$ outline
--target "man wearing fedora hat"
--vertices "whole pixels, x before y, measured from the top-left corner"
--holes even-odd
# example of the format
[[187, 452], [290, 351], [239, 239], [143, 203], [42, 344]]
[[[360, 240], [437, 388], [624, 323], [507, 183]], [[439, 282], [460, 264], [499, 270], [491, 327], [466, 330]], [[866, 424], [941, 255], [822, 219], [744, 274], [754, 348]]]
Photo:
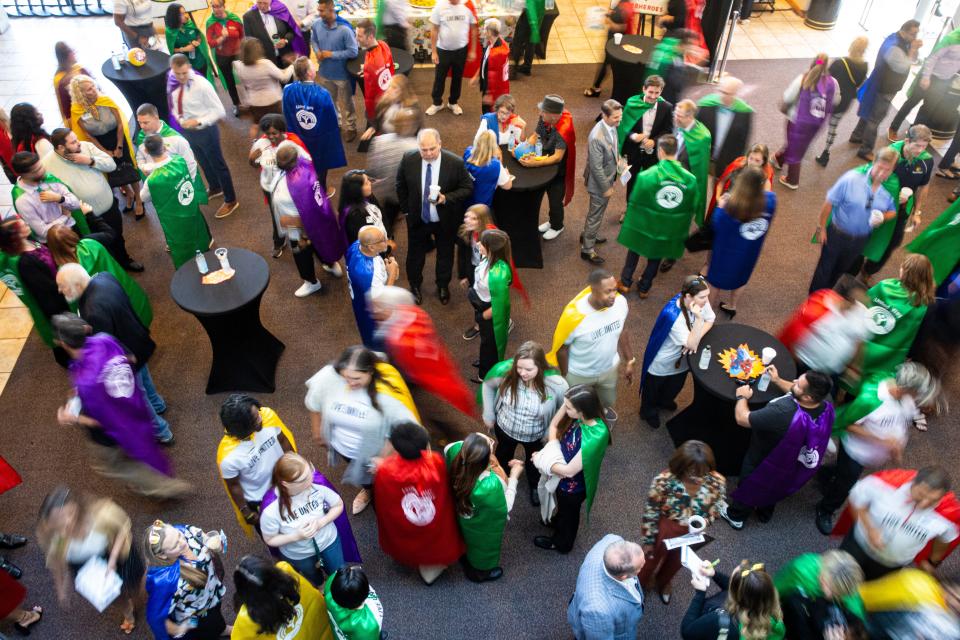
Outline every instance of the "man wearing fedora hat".
[[538, 105], [540, 116], [536, 128], [537, 139], [542, 143], [542, 153], [538, 156], [519, 159], [520, 164], [528, 167], [539, 166], [558, 165], [558, 175], [547, 185], [547, 194], [549, 205], [549, 221], [538, 227], [545, 240], [551, 240], [560, 235], [564, 227], [564, 208], [572, 199], [574, 191], [574, 181], [576, 140], [571, 113], [564, 108], [564, 100], [560, 95], [548, 94]]

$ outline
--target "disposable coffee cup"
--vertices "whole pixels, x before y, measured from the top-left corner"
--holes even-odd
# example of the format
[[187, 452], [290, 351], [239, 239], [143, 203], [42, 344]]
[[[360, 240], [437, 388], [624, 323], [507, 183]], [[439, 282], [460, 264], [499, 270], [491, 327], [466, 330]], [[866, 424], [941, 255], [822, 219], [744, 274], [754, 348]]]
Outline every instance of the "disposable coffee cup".
[[777, 354], [776, 350], [770, 347], [762, 348], [761, 357], [762, 361], [765, 366], [769, 366], [775, 358]]
[[623, 34], [619, 33], [615, 33], [613, 37], [616, 45], [620, 45], [623, 37]]
[[429, 188], [429, 198], [431, 202], [436, 203], [440, 194], [440, 189], [439, 185], [431, 185]]
[[689, 518], [688, 523], [688, 530], [690, 534], [696, 534], [700, 533], [705, 530], [707, 524], [704, 518], [698, 515], [694, 515]]

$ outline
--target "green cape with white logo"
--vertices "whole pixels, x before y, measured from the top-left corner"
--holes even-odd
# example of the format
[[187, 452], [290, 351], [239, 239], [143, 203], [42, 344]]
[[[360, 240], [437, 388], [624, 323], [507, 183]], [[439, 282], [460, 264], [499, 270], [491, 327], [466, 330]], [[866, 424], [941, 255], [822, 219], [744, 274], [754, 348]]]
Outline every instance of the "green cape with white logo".
[[925, 255], [929, 259], [933, 266], [935, 281], [938, 286], [952, 273], [960, 260], [960, 199], [949, 207], [906, 247], [908, 252]]
[[170, 156], [170, 160], [165, 164], [155, 169], [148, 178], [146, 183], [165, 237], [175, 268], [179, 268], [183, 264], [194, 257], [197, 251], [207, 251], [211, 242], [211, 236], [197, 200], [194, 186], [185, 160], [179, 156]]
[[629, 200], [625, 218], [618, 237], [618, 242], [641, 256], [654, 259], [659, 258], [677, 259], [682, 256], [691, 221], [695, 215], [699, 185], [697, 178], [676, 160], [662, 160], [655, 165], [638, 174]]
[[[193, 181], [197, 200], [200, 205], [208, 204], [208, 194], [200, 174], [199, 166]], [[171, 127], [165, 122], [161, 120], [161, 127], [158, 133], [162, 138], [184, 137], [180, 133]], [[133, 141], [136, 148], [142, 145], [146, 135], [142, 129], [138, 129], [137, 133]], [[145, 174], [141, 171], [141, 176], [145, 178]]]

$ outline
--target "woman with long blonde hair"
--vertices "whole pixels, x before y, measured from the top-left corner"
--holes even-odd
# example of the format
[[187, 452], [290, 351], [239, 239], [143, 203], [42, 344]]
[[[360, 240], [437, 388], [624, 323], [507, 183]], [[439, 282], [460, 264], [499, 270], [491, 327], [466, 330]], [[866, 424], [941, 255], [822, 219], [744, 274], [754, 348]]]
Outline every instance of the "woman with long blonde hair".
[[822, 166], [827, 166], [830, 156], [830, 149], [835, 140], [837, 127], [840, 121], [868, 76], [869, 64], [864, 58], [869, 42], [867, 36], [857, 36], [851, 43], [848, 50], [848, 55], [834, 60], [828, 68], [830, 75], [837, 81], [840, 91], [840, 100], [831, 114], [829, 121], [824, 149], [820, 155], [816, 158], [816, 162]]
[[809, 146], [840, 102], [841, 94], [837, 81], [827, 71], [828, 55], [820, 52], [815, 58], [806, 72], [797, 76], [783, 94], [782, 103], [787, 119], [787, 135], [785, 144], [775, 155], [777, 166], [786, 166], [786, 171], [779, 179], [780, 184], [792, 190], [798, 189], [801, 163]]
[[[772, 578], [765, 570], [764, 564], [744, 560], [732, 570], [731, 576], [715, 571], [711, 563], [705, 562], [694, 575], [692, 583], [696, 591], [681, 625], [681, 636], [683, 640], [714, 640], [724, 633], [731, 640], [783, 640], [786, 632], [777, 591]], [[723, 609], [706, 610], [706, 592], [712, 580], [727, 594]], [[729, 619], [725, 627], [722, 621], [722, 613], [727, 613]]]
[[491, 207], [496, 188], [508, 190], [512, 187], [514, 176], [510, 175], [502, 161], [500, 149], [497, 143], [497, 134], [490, 130], [485, 130], [478, 134], [472, 146], [466, 148], [463, 158], [467, 169], [474, 180], [473, 193], [466, 205], [483, 204]]
[[144, 217], [143, 204], [140, 197], [140, 176], [133, 158], [133, 148], [127, 127], [127, 119], [113, 100], [100, 92], [94, 80], [87, 75], [77, 74], [70, 80], [71, 110], [70, 127], [80, 140], [89, 141], [114, 159], [117, 168], [105, 175], [111, 187], [119, 187], [127, 201], [126, 211], [135, 210], [136, 219]]

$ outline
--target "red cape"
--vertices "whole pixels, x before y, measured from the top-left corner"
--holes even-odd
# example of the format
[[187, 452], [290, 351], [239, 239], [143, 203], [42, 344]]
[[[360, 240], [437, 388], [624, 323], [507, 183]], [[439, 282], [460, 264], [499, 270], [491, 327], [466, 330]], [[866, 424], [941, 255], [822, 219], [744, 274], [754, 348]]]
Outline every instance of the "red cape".
[[571, 113], [567, 110], [564, 110], [559, 121], [557, 122], [556, 127], [566, 144], [565, 163], [566, 161], [565, 187], [564, 206], [569, 205], [573, 198], [575, 189], [576, 155], [576, 136]]
[[469, 417], [476, 417], [477, 411], [473, 396], [458, 373], [458, 368], [438, 334], [430, 317], [421, 307], [411, 305], [399, 308], [394, 312], [400, 319], [390, 325], [385, 337], [386, 349], [392, 362], [402, 373], [406, 380], [445, 400]]
[[510, 49], [506, 42], [501, 38], [496, 46], [490, 48], [488, 55], [487, 70], [487, 91], [483, 103], [488, 103], [492, 106], [500, 96], [510, 93], [509, 72], [509, 61]]
[[0, 456], [0, 494], [4, 493], [9, 490], [19, 485], [22, 481], [21, 477], [16, 470], [12, 468], [2, 456]]
[[[953, 492], [948, 492], [941, 500], [935, 509], [937, 513], [960, 527], [960, 503]], [[891, 469], [871, 474], [892, 487], [899, 487], [913, 479], [916, 474], [916, 470], [900, 469]], [[837, 537], [845, 536], [852, 528], [854, 523], [852, 513], [848, 503], [844, 508], [834, 527], [831, 535]], [[932, 539], [913, 560], [916, 564], [929, 559], [934, 541]], [[945, 557], [951, 553], [960, 543], [960, 537], [949, 544]]]
[[367, 51], [363, 66], [364, 99], [367, 121], [372, 122], [375, 118], [376, 104], [385, 91], [394, 73], [394, 63], [391, 50], [385, 42], [377, 40], [377, 45]]
[[385, 553], [401, 564], [409, 566], [432, 565], [448, 565], [457, 561], [465, 552], [466, 548], [457, 525], [453, 500], [448, 480], [445, 461], [439, 453], [425, 450], [419, 460], [406, 460], [396, 454], [388, 456], [376, 471], [373, 487], [380, 546]]
[[842, 299], [833, 289], [823, 289], [813, 292], [787, 322], [782, 329], [778, 338], [794, 356], [797, 344], [806, 337], [812, 325], [821, 318], [831, 312], [830, 307], [838, 305]]
[[[717, 180], [722, 186], [721, 194], [729, 191], [732, 185], [731, 176], [734, 172], [740, 169], [746, 165], [746, 156], [740, 156], [732, 161]], [[717, 204], [716, 189], [712, 191], [710, 204], [707, 210], [706, 220], [708, 220]], [[764, 173], [767, 180], [772, 184], [775, 176], [773, 168], [768, 162], [764, 169]]]

